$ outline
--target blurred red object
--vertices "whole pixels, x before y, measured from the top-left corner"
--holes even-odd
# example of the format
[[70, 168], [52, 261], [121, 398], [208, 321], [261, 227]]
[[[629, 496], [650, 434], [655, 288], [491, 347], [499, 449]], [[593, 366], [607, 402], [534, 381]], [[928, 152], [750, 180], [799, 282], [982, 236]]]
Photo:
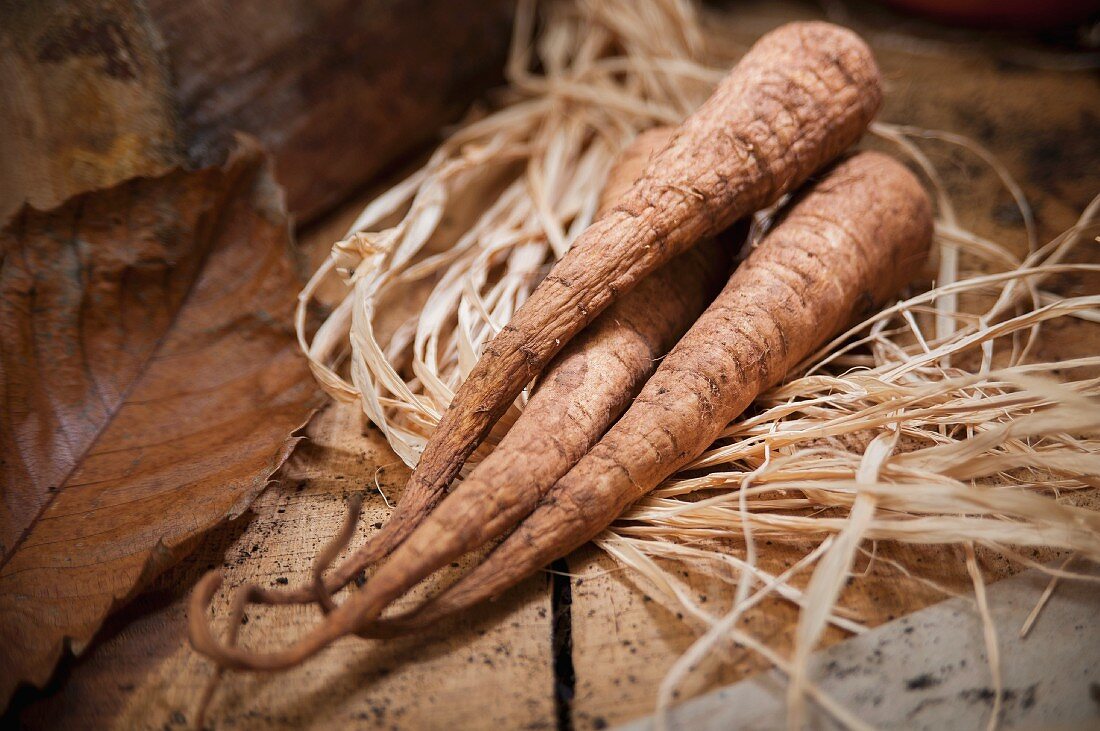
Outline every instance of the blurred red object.
[[972, 26], [1023, 29], [1046, 29], [1081, 22], [1100, 11], [1100, 0], [885, 0], [886, 4], [944, 22]]

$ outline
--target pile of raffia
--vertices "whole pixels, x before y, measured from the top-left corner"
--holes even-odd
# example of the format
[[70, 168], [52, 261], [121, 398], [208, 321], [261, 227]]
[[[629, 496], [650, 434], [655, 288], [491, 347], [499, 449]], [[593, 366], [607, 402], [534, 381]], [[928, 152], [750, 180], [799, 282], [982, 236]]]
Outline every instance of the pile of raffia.
[[[705, 655], [733, 643], [760, 653], [790, 676], [790, 718], [797, 724], [809, 694], [847, 725], [861, 724], [804, 677], [807, 659], [829, 622], [855, 633], [863, 629], [836, 602], [864, 541], [961, 545], [984, 618], [994, 684], [1000, 687], [995, 635], [988, 623], [975, 545], [1028, 564], [1020, 547], [1049, 547], [1100, 560], [1100, 514], [1064, 498], [1100, 484], [1100, 382], [1094, 377], [1100, 356], [1047, 364], [1031, 358], [1045, 322], [1070, 316], [1100, 322], [1100, 296], [1063, 298], [1041, 288], [1049, 275], [1100, 270], [1100, 266], [1064, 263], [1070, 249], [1097, 236], [1100, 199], [1094, 200], [1073, 228], [1041, 246], [1021, 190], [990, 154], [958, 136], [879, 123], [872, 132], [918, 166], [936, 197], [938, 214], [933, 288], [911, 287], [907, 298], [835, 339], [769, 392], [702, 457], [633, 508], [596, 542], [698, 629], [699, 638], [668, 675], [657, 703], [665, 708], [677, 687]], [[606, 172], [619, 150], [646, 127], [678, 122], [704, 99], [725, 69], [706, 65], [703, 32], [690, 6], [677, 0], [579, 0], [539, 9], [521, 2], [507, 73], [508, 89], [495, 111], [467, 123], [445, 140], [421, 169], [370, 203], [302, 294], [298, 334], [318, 379], [335, 398], [357, 401], [407, 465], [414, 465], [428, 435], [487, 340], [507, 321], [553, 262], [591, 221]], [[962, 229], [937, 171], [920, 146], [960, 145], [992, 167], [1020, 208], [1031, 252], [1021, 260], [1002, 245]], [[750, 607], [776, 595], [801, 607], [793, 654], [779, 654], [737, 622]], [[723, 616], [705, 610], [670, 568], [683, 561], [698, 572], [721, 569], [736, 583], [735, 603]], [[756, 543], [763, 540], [815, 547], [789, 569], [775, 576], [757, 566]], [[305, 334], [305, 311], [321, 285], [340, 277], [347, 293], [311, 339]], [[495, 433], [497, 439], [522, 407], [522, 398]], [[1058, 384], [1042, 376], [1054, 367], [1065, 375]], [[762, 214], [753, 229], [756, 238], [769, 222]]]

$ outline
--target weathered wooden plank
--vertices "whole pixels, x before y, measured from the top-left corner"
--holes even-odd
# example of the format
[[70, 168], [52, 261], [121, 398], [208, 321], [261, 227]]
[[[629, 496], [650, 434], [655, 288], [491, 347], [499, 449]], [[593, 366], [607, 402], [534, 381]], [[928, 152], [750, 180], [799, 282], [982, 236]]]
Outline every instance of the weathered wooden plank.
[[[576, 683], [572, 714], [575, 729], [597, 729], [622, 723], [654, 711], [659, 688], [674, 664], [698, 636], [699, 627], [646, 594], [646, 586], [638, 584], [610, 558], [590, 546], [570, 559], [570, 570], [577, 575], [572, 584], [572, 638]], [[853, 619], [875, 626], [947, 598], [927, 584], [906, 576], [889, 562], [919, 568], [915, 573], [952, 591], [963, 594], [970, 587], [961, 550], [879, 545], [871, 573], [852, 582], [841, 597], [841, 605], [854, 613]], [[673, 694], [674, 704], [770, 668], [762, 657], [741, 647], [724, 647], [721, 654], [708, 657]], [[745, 613], [741, 627], [784, 655], [793, 647], [797, 610], [791, 603], [770, 598]], [[736, 576], [728, 576], [729, 584], [689, 569], [679, 575], [702, 607], [720, 617], [732, 606]], [[758, 565], [773, 574], [781, 572], [813, 547], [809, 544], [799, 547], [761, 542]], [[983, 555], [983, 567], [990, 578], [1008, 575], [1014, 567]], [[849, 636], [832, 626], [824, 633], [823, 647]], [[868, 567], [866, 557], [857, 560], [856, 574]], [[730, 553], [743, 556], [743, 547], [730, 547]], [[793, 583], [804, 588], [808, 574]], [[1050, 554], [1036, 554], [1041, 560]]]
[[[215, 549], [200, 551], [195, 559], [164, 577], [92, 647], [85, 659], [71, 663], [53, 689], [40, 697], [25, 693], [10, 716], [29, 728], [66, 727], [165, 728], [192, 721], [212, 665], [191, 650], [185, 639], [185, 603], [188, 589], [207, 567], [223, 563], [228, 591], [247, 581], [295, 585], [306, 579], [313, 557], [341, 524], [351, 492], [368, 491], [357, 542], [389, 513], [374, 481], [391, 500], [398, 496], [408, 474], [373, 427], [368, 429], [356, 407], [343, 405], [328, 408], [308, 427], [308, 438], [291, 457], [286, 476], [253, 504], [252, 515], [206, 539]], [[342, 641], [302, 667], [279, 675], [227, 673], [211, 706], [207, 722], [215, 727], [240, 726], [259, 728], [376, 726], [390, 728], [550, 728], [554, 720], [549, 601], [546, 576], [537, 576], [484, 611], [457, 618], [416, 637], [381, 643], [352, 639]], [[241, 642], [257, 647], [282, 645], [314, 625], [321, 613], [312, 607], [249, 611]], [[228, 607], [225, 590], [215, 600], [216, 617], [224, 618]]]

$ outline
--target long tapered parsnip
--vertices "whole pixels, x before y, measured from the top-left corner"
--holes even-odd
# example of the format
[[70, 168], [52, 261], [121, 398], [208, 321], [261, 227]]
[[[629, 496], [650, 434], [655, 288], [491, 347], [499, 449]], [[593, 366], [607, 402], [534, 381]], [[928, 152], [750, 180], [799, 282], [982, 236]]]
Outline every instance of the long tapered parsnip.
[[[901, 164], [879, 153], [861, 153], [838, 164], [800, 196], [760, 245], [734, 273], [723, 291], [667, 356], [622, 418], [548, 493], [537, 508], [483, 562], [450, 587], [409, 614], [379, 619], [386, 605], [368, 592], [358, 592], [328, 616], [318, 628], [286, 650], [263, 655], [216, 644], [204, 621], [192, 622], [192, 643], [224, 666], [242, 669], [276, 669], [295, 664], [341, 636], [354, 632], [374, 636], [387, 636], [423, 626], [496, 595], [557, 557], [563, 556], [605, 529], [627, 506], [700, 454], [761, 391], [780, 380], [789, 369], [852, 319], [882, 305], [922, 263], [932, 239], [932, 215], [929, 200], [917, 180]], [[200, 581], [192, 601], [192, 617], [200, 616], [219, 583], [216, 573]]]
[[566, 343], [618, 297], [675, 256], [793, 190], [859, 138], [880, 106], [882, 97], [879, 73], [869, 47], [853, 32], [826, 22], [801, 22], [785, 25], [760, 38], [698, 111], [689, 116], [612, 210], [593, 223], [491, 342], [457, 393], [430, 439], [394, 513], [372, 541], [372, 552], [384, 555], [398, 545], [441, 497], [474, 449], [521, 391]]
[[[777, 200], [860, 136], [881, 102], [880, 78], [869, 49], [851, 32], [823, 23], [797, 23], [780, 28], [761, 39], [700, 109], [688, 119], [615, 208], [591, 226], [500, 334], [491, 342], [434, 434], [395, 511], [382, 529], [356, 555], [359, 566], [389, 555], [435, 505], [467, 457], [518, 392], [558, 350], [616, 296], [632, 288], [638, 280], [697, 241], [725, 227], [735, 219]], [[293, 662], [344, 633], [350, 609], [346, 603], [311, 638], [276, 656], [266, 656], [270, 667]], [[208, 627], [192, 626], [194, 643], [217, 651]], [[229, 666], [249, 666], [249, 654], [233, 648], [220, 660]], [[210, 574], [196, 588], [196, 599], [212, 591], [220, 577]], [[337, 573], [331, 579], [336, 585], [350, 578]]]
[[863, 152], [840, 163], [809, 189], [734, 273], [720, 295], [668, 355], [625, 414], [603, 438], [545, 497], [542, 504], [476, 568], [422, 608], [372, 631], [376, 635], [386, 635], [420, 626], [489, 598], [595, 537], [631, 504], [702, 453], [737, 415], [763, 390], [780, 381], [792, 367], [852, 320], [880, 308], [920, 267], [931, 244], [933, 219], [930, 201], [920, 184], [904, 166], [881, 153]]

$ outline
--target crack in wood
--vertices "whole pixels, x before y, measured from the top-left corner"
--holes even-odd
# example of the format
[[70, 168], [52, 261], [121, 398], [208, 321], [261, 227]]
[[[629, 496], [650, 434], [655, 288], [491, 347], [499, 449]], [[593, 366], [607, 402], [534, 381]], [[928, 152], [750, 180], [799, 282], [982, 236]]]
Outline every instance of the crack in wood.
[[556, 728], [560, 731], [573, 731], [572, 706], [575, 693], [575, 673], [572, 654], [572, 606], [571, 579], [567, 562], [563, 559], [558, 559], [551, 564], [550, 580], [552, 617], [551, 630], [551, 649], [553, 658], [554, 696], [556, 716]]

